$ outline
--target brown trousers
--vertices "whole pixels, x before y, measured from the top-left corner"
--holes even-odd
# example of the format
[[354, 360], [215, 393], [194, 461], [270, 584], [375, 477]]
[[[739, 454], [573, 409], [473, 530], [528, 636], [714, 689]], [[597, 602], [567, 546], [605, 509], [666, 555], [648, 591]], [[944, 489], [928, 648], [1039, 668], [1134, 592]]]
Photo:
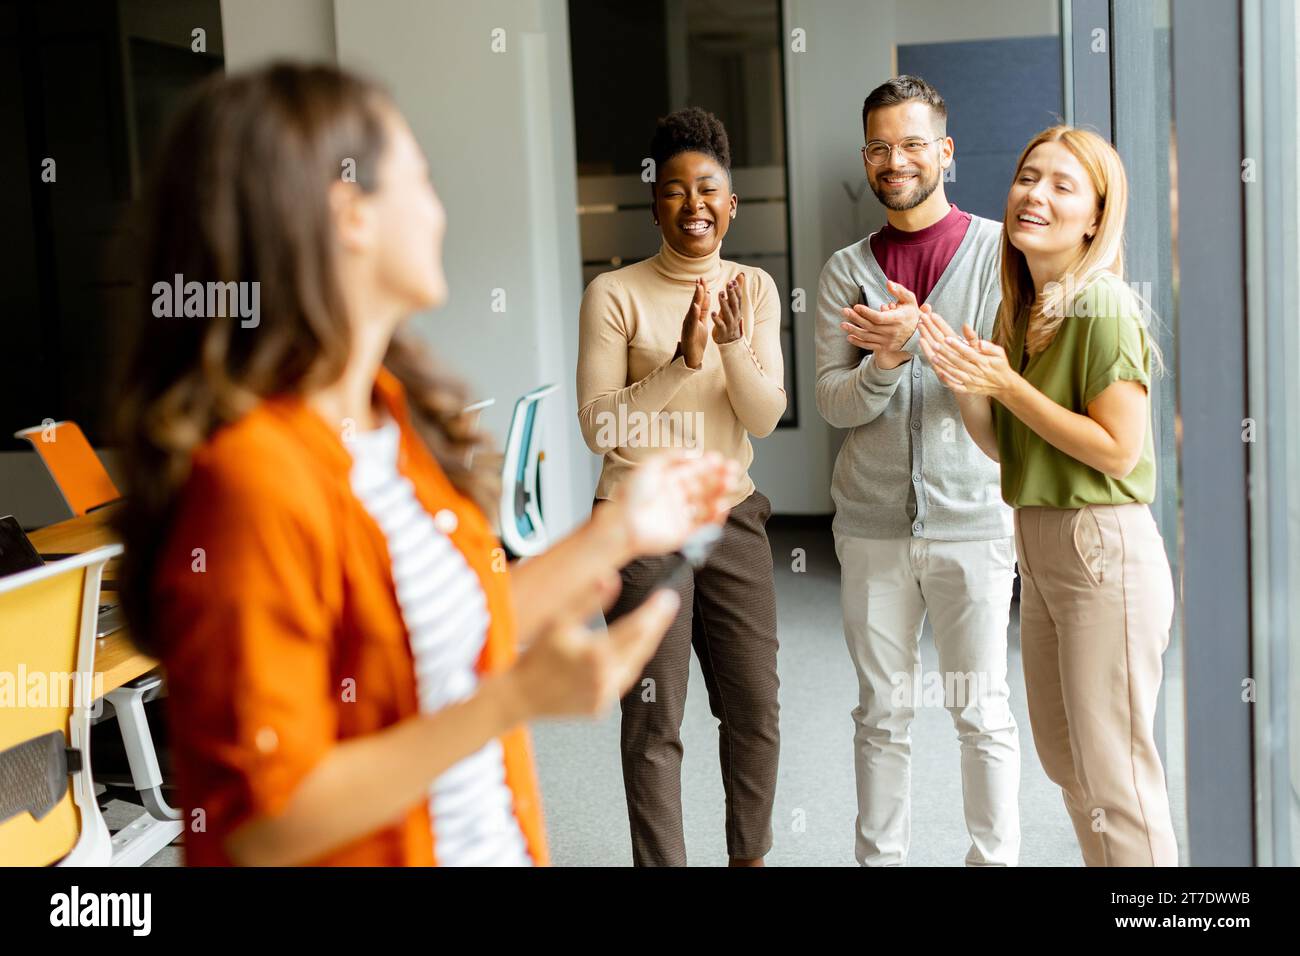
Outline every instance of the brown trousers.
[[[719, 722], [719, 752], [726, 803], [726, 837], [729, 857], [750, 860], [764, 856], [772, 846], [772, 818], [779, 750], [778, 716], [777, 635], [773, 565], [765, 527], [772, 505], [756, 491], [730, 511], [722, 536], [705, 566], [688, 575], [680, 591], [681, 609], [643, 675], [622, 701], [621, 752], [634, 862], [638, 866], [685, 866], [681, 795], [682, 725], [692, 646], [702, 669], [712, 712]], [[633, 562], [622, 570], [622, 591], [608, 617], [611, 621], [640, 605], [659, 582], [670, 558], [649, 558]]]
[[1174, 606], [1172, 577], [1160, 535], [1147, 505], [1130, 503], [1118, 505], [1090, 505], [1080, 509], [1022, 508], [1016, 510], [1016, 538], [1021, 577], [1021, 641], [1028, 707], [1035, 746], [1047, 776], [1060, 787], [1087, 866], [1176, 866], [1177, 851], [1161, 763], [1154, 738], [1153, 723]]

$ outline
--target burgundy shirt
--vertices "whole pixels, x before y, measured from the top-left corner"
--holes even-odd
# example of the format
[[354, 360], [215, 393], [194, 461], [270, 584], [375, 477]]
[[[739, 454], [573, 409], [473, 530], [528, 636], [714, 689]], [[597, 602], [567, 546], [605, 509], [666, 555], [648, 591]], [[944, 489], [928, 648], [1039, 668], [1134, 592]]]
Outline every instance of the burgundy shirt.
[[950, 210], [944, 218], [926, 228], [913, 232], [898, 229], [888, 224], [871, 236], [870, 245], [872, 253], [887, 278], [911, 290], [920, 304], [925, 302], [961, 243], [972, 220], [971, 214], [963, 212], [950, 203]]

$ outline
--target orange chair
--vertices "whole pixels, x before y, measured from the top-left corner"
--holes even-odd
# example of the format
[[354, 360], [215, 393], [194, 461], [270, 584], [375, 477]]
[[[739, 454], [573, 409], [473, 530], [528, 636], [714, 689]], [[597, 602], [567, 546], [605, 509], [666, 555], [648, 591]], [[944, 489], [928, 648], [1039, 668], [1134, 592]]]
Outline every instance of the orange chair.
[[15, 437], [29, 441], [45, 465], [67, 505], [76, 517], [122, 497], [120, 493], [78, 425], [70, 420], [24, 429], [15, 433]]

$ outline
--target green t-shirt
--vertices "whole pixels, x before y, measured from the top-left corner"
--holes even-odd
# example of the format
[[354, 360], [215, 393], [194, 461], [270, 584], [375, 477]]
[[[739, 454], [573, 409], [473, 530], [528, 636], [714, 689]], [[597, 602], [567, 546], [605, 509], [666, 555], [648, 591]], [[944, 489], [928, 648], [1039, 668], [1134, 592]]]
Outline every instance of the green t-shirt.
[[[1065, 408], [1087, 415], [1087, 406], [1114, 381], [1131, 380], [1150, 388], [1150, 349], [1139, 300], [1118, 277], [1101, 276], [1075, 297], [1073, 308], [1046, 349], [1030, 358], [1023, 367], [1025, 327], [1021, 322], [1008, 349], [1008, 361], [1033, 386]], [[1013, 507], [1079, 508], [1089, 504], [1151, 503], [1154, 496], [1156, 475], [1148, 397], [1147, 426], [1142, 453], [1133, 471], [1123, 479], [1114, 479], [1057, 449], [1030, 429], [998, 402], [992, 401], [993, 420], [1001, 466], [1002, 498]]]

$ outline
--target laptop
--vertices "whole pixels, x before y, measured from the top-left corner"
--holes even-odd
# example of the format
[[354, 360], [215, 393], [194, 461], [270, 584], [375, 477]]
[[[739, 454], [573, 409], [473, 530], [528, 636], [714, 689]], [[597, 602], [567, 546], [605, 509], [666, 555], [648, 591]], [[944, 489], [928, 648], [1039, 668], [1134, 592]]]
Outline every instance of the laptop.
[[[44, 566], [48, 560], [53, 561], [73, 556], [68, 554], [52, 554], [40, 555], [14, 516], [2, 516], [0, 520], [0, 577]], [[125, 623], [120, 605], [116, 603], [99, 604], [96, 636], [102, 638], [121, 629]]]

